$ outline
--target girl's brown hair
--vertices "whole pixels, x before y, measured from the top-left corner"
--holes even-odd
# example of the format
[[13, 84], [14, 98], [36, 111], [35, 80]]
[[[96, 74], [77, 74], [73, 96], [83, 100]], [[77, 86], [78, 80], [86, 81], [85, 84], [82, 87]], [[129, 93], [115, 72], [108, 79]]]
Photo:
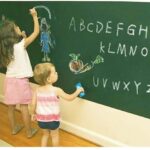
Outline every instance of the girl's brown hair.
[[16, 33], [15, 28], [15, 23], [12, 21], [6, 20], [4, 20], [0, 22], [0, 67], [7, 67], [8, 64], [12, 61], [14, 57], [13, 52], [14, 52], [13, 47], [15, 43], [19, 42], [20, 38], [20, 36]]
[[34, 79], [38, 84], [42, 85], [46, 85], [47, 84], [47, 80], [49, 76], [51, 73], [51, 68], [55, 66], [51, 63], [39, 63], [41, 64], [37, 64], [34, 68]]

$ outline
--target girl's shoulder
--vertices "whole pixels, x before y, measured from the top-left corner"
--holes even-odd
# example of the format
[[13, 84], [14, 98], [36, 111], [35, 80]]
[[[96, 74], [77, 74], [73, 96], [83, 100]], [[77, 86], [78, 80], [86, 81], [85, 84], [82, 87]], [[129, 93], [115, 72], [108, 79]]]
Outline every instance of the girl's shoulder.
[[56, 94], [57, 93], [61, 90], [63, 90], [59, 87], [53, 87], [53, 92], [54, 90]]
[[44, 94], [50, 94], [57, 95], [57, 92], [58, 88], [53, 86], [49, 88], [41, 86], [40, 86], [36, 88], [36, 93], [39, 94], [37, 93]]
[[19, 46], [20, 48], [23, 47], [24, 48], [25, 43], [25, 39], [24, 38], [22, 39], [18, 42], [14, 44], [14, 47], [18, 48]]

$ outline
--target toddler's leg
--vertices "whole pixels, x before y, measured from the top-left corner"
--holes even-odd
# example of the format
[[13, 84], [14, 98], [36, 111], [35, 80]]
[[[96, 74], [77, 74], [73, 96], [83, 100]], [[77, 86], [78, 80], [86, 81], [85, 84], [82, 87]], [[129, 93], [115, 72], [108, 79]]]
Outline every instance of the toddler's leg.
[[57, 130], [51, 130], [51, 131], [52, 145], [55, 146], [59, 146], [59, 129], [55, 129]]
[[28, 105], [26, 104], [22, 104], [20, 105], [21, 109], [22, 115], [26, 130], [27, 134], [27, 137], [30, 138], [37, 132], [37, 129], [31, 128], [31, 120], [28, 108]]
[[47, 146], [50, 133], [51, 132], [47, 129], [42, 129], [43, 133], [41, 141], [41, 146], [43, 147]]

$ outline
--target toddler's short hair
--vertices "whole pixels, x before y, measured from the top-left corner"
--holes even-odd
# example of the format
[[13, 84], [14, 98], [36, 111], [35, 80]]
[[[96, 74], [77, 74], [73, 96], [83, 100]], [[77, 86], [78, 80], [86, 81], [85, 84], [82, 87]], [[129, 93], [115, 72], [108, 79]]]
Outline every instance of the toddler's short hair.
[[47, 81], [47, 79], [49, 76], [51, 72], [51, 68], [54, 67], [56, 67], [51, 63], [39, 63], [41, 64], [37, 64], [34, 68], [34, 79], [38, 84], [42, 85], [46, 85]]

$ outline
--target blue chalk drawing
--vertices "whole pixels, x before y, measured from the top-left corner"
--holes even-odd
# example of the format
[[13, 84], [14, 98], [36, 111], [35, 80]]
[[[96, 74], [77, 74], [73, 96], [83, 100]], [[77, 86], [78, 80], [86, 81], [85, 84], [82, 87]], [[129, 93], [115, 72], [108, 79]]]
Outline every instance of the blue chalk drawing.
[[[52, 49], [55, 47], [56, 43], [54, 37], [51, 32], [50, 27], [50, 25], [47, 20], [46, 17], [40, 17], [41, 21], [40, 22], [40, 44], [42, 48], [41, 51], [44, 54], [42, 60], [44, 62], [50, 62], [50, 59], [49, 54], [50, 54]], [[36, 9], [41, 9], [41, 8], [46, 10], [48, 14], [49, 22], [51, 21], [52, 17], [51, 13], [48, 7], [42, 5], [39, 5], [34, 7]]]

